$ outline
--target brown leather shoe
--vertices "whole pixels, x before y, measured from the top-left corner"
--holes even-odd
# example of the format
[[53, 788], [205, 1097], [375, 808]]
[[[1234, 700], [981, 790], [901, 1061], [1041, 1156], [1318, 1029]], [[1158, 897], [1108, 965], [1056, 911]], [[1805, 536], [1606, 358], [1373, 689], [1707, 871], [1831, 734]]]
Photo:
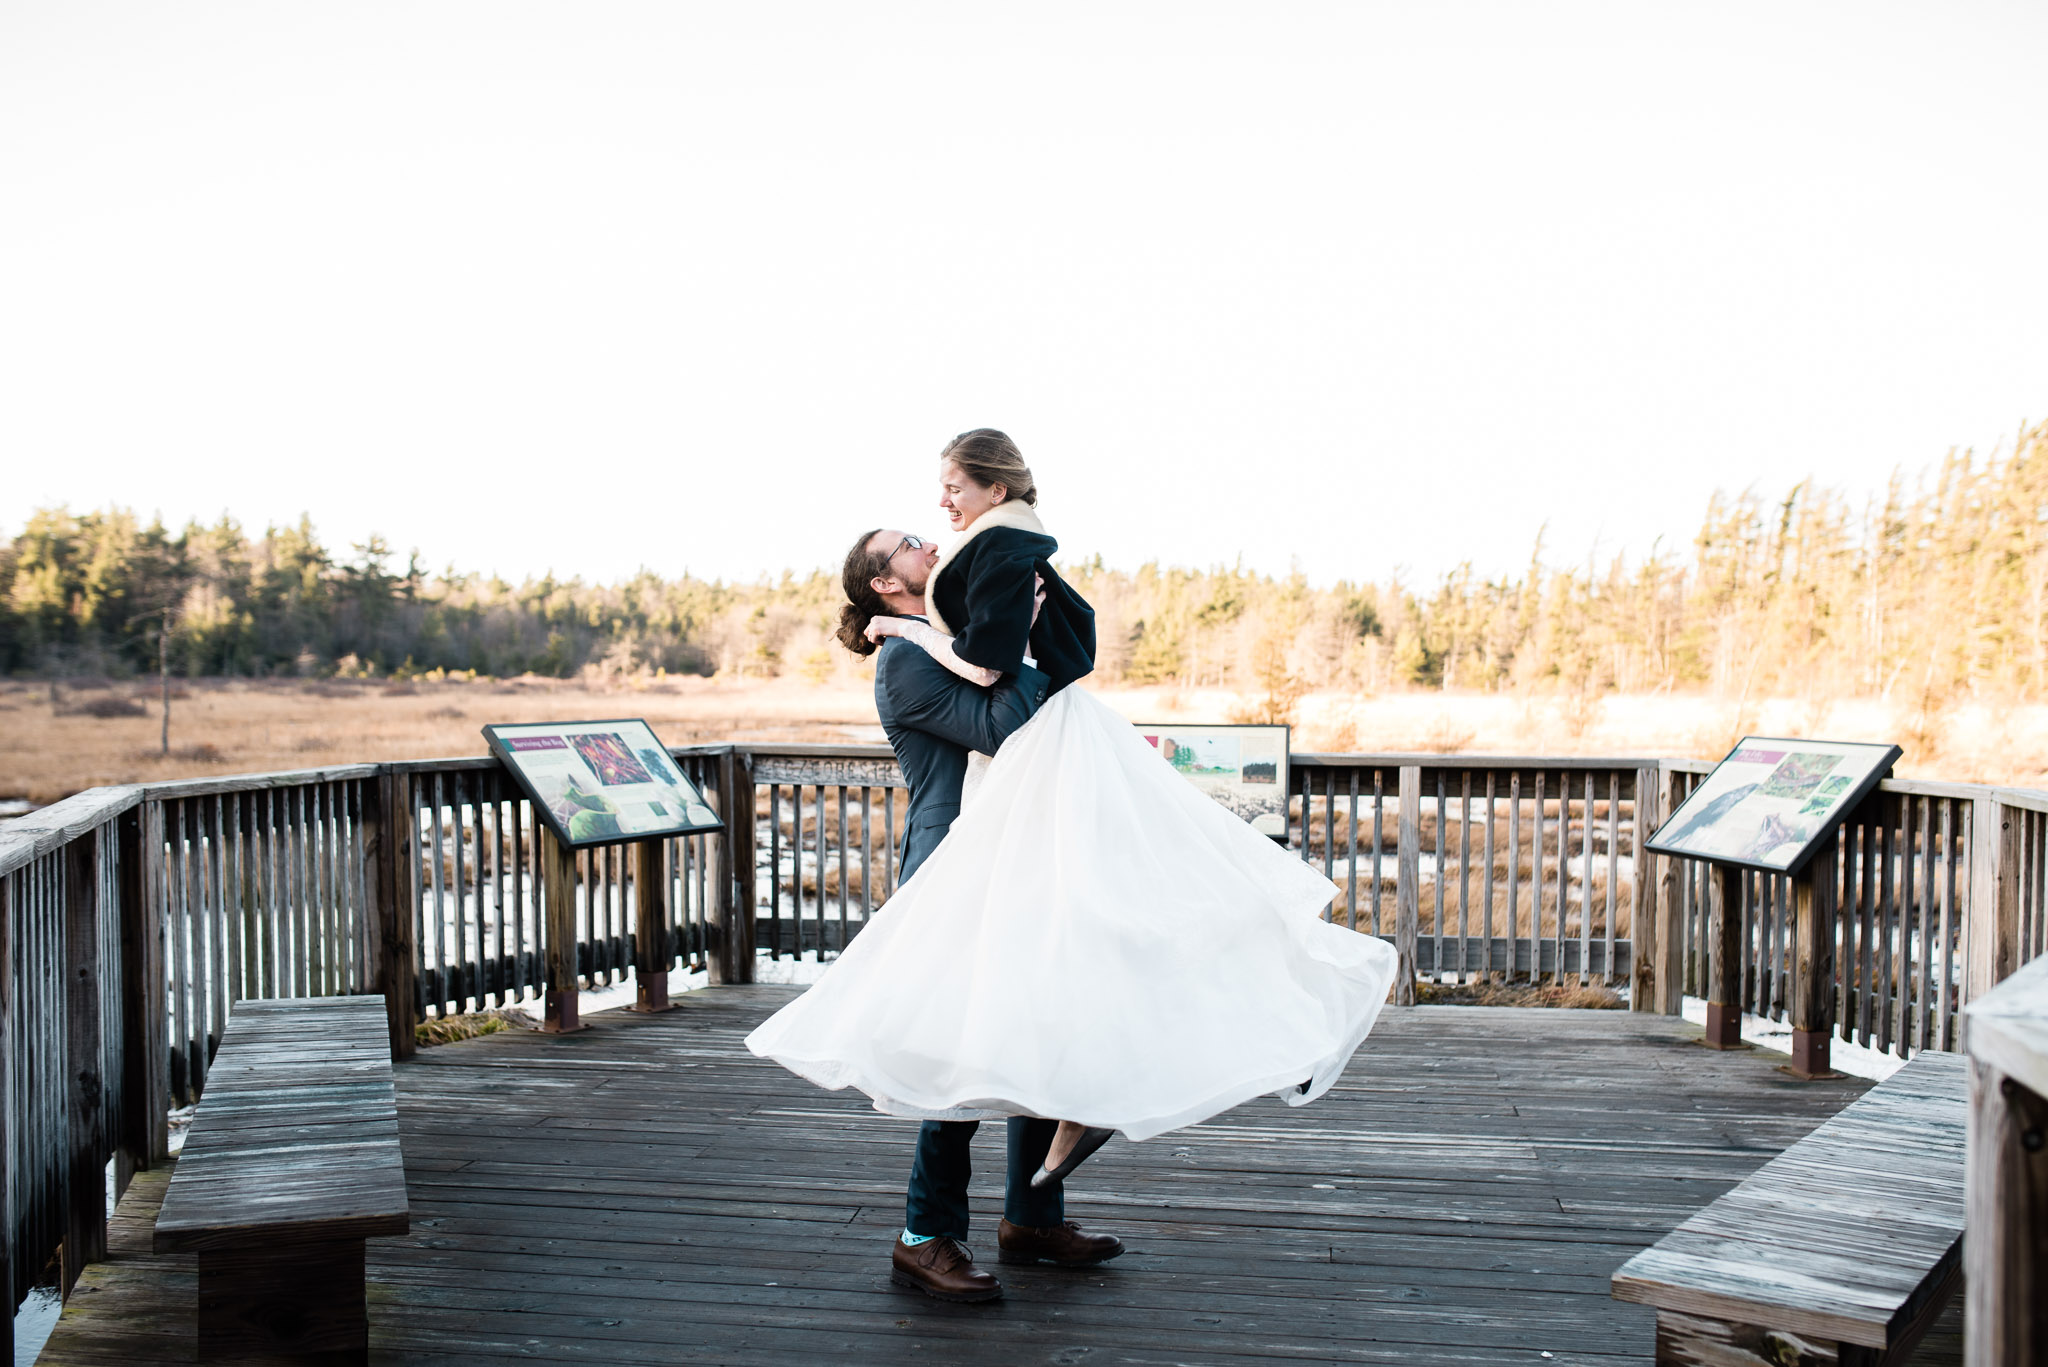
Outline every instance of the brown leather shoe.
[[1125, 1250], [1116, 1236], [1083, 1234], [1073, 1220], [1052, 1227], [1031, 1227], [1014, 1224], [1005, 1219], [1000, 1222], [998, 1234], [1000, 1263], [1015, 1264], [1048, 1261], [1063, 1267], [1088, 1267], [1115, 1258]]
[[938, 1236], [915, 1246], [906, 1245], [900, 1237], [894, 1240], [891, 1280], [895, 1284], [919, 1290], [936, 1299], [955, 1302], [974, 1302], [992, 1300], [1002, 1296], [1004, 1287], [996, 1277], [974, 1267], [970, 1251], [951, 1237]]

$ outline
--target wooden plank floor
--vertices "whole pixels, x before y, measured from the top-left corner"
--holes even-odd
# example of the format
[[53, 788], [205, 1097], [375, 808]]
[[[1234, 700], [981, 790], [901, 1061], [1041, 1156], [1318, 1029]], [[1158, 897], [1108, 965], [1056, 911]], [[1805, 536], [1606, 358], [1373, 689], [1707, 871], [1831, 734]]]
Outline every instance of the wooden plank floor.
[[[1069, 1214], [1088, 1228], [1121, 1234], [1131, 1251], [1101, 1269], [999, 1268], [1010, 1294], [992, 1306], [945, 1306], [888, 1284], [888, 1244], [898, 1227], [914, 1125], [876, 1115], [861, 1097], [821, 1092], [743, 1051], [742, 1036], [795, 989], [757, 986], [692, 992], [666, 1016], [600, 1013], [582, 1035], [502, 1034], [434, 1050], [395, 1070], [413, 1231], [370, 1243], [374, 1362], [812, 1363], [1147, 1364], [1289, 1361], [1610, 1364], [1650, 1362], [1654, 1312], [1610, 1299], [1608, 1278], [1619, 1265], [1865, 1090], [1860, 1081], [1795, 1082], [1768, 1052], [1715, 1053], [1684, 1022], [1622, 1013], [1451, 1007], [1390, 1009], [1342, 1082], [1314, 1106], [1295, 1109], [1268, 1098], [1142, 1145], [1111, 1143], [1069, 1185]], [[190, 1362], [190, 1260], [147, 1256], [147, 1201], [162, 1179], [143, 1177], [129, 1198], [109, 1262], [89, 1269], [41, 1361], [52, 1363]], [[973, 1245], [992, 1268], [1003, 1151], [1000, 1125], [977, 1137]], [[1953, 1326], [1923, 1359], [1953, 1362]]]

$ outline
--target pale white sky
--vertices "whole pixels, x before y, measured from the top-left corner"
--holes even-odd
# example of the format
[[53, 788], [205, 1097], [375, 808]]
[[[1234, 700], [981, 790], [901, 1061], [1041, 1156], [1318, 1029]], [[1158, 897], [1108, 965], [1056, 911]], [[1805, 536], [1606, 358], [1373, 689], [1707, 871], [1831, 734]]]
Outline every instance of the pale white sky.
[[988, 423], [1017, 435], [1043, 483], [1047, 521], [1070, 554], [1305, 570], [1317, 580], [1517, 567], [1546, 519], [1555, 560], [1690, 539], [1713, 487], [1782, 489], [1805, 475], [1861, 488], [2048, 415], [2048, 4], [1941, 3], [861, 4], [506, 3], [14, 3], [0, 10], [0, 534], [44, 503], [287, 522], [306, 509], [336, 547], [375, 531], [441, 565], [612, 578], [638, 567], [730, 576], [837, 562], [854, 533], [877, 522], [937, 533], [932, 456], [953, 431]]

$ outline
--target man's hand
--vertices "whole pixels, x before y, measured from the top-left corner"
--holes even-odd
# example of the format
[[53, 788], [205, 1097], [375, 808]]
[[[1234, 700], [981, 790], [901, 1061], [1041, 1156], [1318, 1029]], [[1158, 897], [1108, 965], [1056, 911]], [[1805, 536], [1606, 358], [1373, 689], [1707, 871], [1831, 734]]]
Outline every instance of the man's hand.
[[870, 641], [879, 642], [886, 637], [904, 635], [905, 622], [901, 619], [893, 616], [879, 616], [871, 619], [863, 632]]
[[1034, 574], [1034, 584], [1035, 592], [1032, 624], [1034, 628], [1045, 601], [1046, 595], [1042, 575]]

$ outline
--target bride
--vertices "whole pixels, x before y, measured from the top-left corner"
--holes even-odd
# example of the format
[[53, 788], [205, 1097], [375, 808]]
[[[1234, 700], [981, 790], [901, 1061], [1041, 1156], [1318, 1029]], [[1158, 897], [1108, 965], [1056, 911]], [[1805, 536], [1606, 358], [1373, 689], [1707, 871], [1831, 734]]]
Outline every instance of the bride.
[[[1092, 612], [1049, 564], [1058, 546], [1037, 518], [1035, 479], [1007, 436], [983, 428], [955, 439], [941, 459], [942, 504], [958, 534], [928, 576], [927, 618], [874, 617], [869, 636], [904, 635], [959, 675], [989, 685], [1030, 659], [1050, 679], [1051, 697], [986, 763], [946, 837], [814, 986], [751, 1033], [747, 1047], [827, 1089], [857, 1086], [886, 1114], [947, 1121], [1029, 1115], [1063, 1122], [1033, 1185], [1061, 1179], [1115, 1131], [1136, 1142], [1204, 1119], [1266, 1092], [1303, 1105], [1327, 1091], [1376, 1020], [1396, 972], [1396, 952], [1383, 941], [1321, 920], [1334, 886], [1188, 783], [1119, 714], [1073, 683], [1093, 669]], [[1045, 597], [1034, 624], [1038, 582]]]

